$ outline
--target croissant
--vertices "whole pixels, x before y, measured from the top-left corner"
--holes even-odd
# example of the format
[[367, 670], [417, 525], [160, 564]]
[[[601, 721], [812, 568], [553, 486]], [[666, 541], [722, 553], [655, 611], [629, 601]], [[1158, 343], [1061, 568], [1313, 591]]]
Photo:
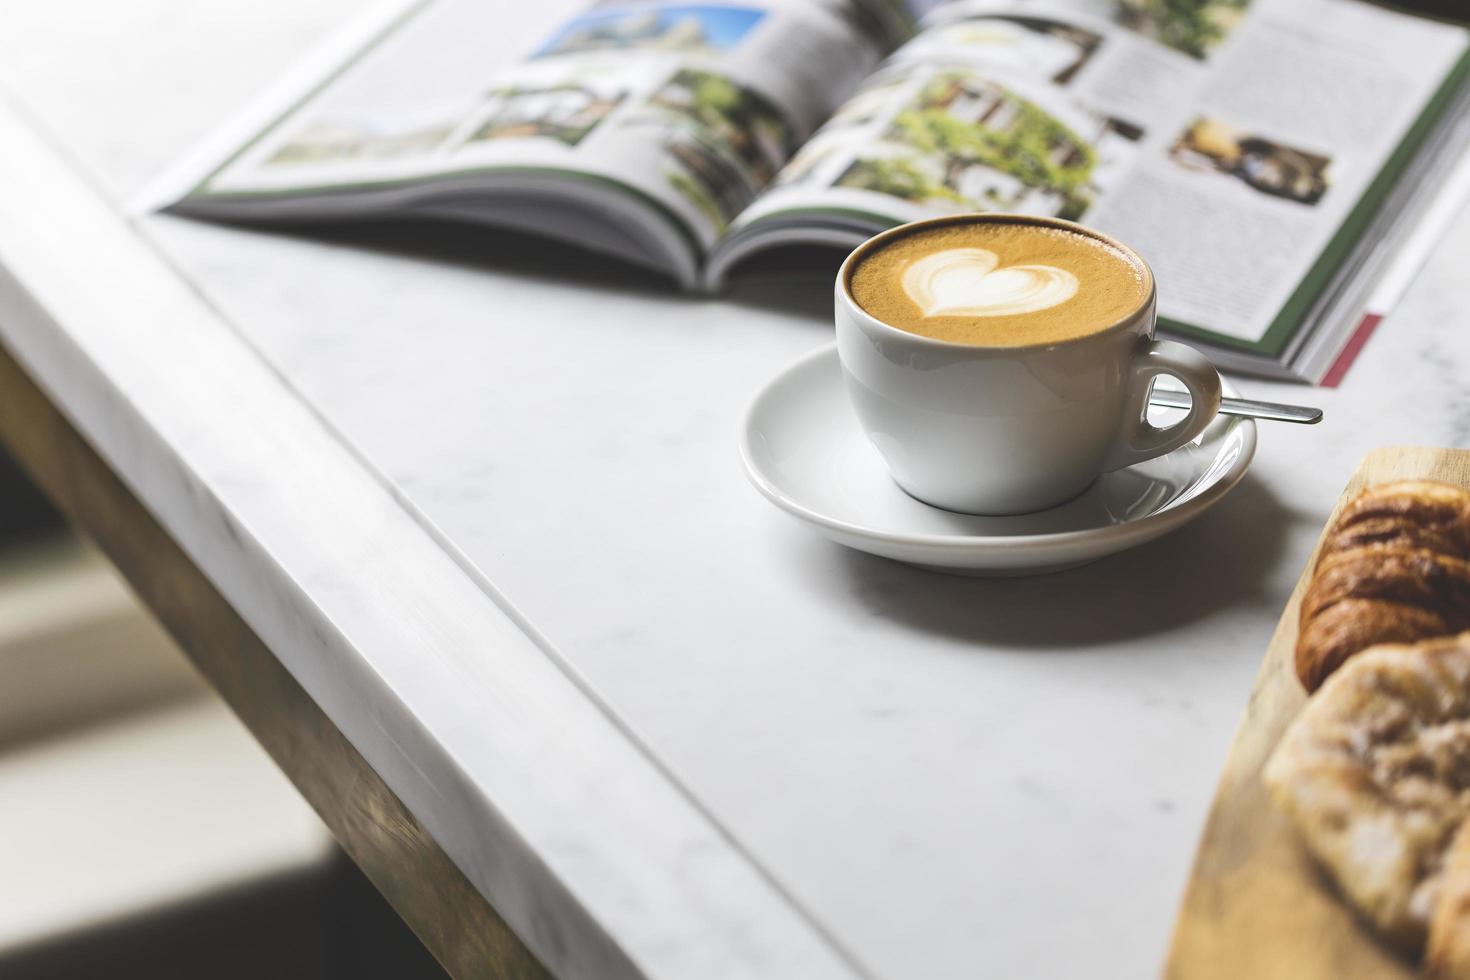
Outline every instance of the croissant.
[[[1312, 697], [1284, 733], [1262, 773], [1267, 790], [1293, 821], [1309, 851], [1325, 868], [1353, 907], [1396, 947], [1417, 954], [1428, 938], [1442, 972], [1461, 954], [1450, 940], [1464, 922], [1456, 910], [1468, 885], [1459, 877], [1466, 858], [1451, 846], [1456, 832], [1470, 814], [1470, 633], [1404, 645], [1378, 645], [1355, 656]], [[1447, 880], [1451, 886], [1451, 904], [1438, 908]]]
[[1421, 549], [1470, 561], [1470, 493], [1450, 484], [1433, 481], [1401, 481], [1374, 486], [1362, 492], [1345, 507], [1324, 541], [1319, 564], [1335, 553], [1366, 546]]
[[1470, 629], [1470, 493], [1448, 484], [1426, 481], [1404, 481], [1371, 487], [1349, 502], [1325, 537], [1313, 575], [1302, 601], [1295, 661], [1297, 676], [1310, 693], [1356, 652], [1379, 643], [1406, 643]]

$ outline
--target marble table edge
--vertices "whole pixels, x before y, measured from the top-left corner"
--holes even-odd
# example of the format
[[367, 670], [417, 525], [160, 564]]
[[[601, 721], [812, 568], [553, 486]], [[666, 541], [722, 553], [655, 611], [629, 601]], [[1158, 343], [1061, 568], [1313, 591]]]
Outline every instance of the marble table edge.
[[478, 889], [552, 971], [568, 978], [856, 977], [869, 975], [673, 778], [514, 611], [390, 490], [256, 353], [10, 105], [0, 103], [0, 338], [391, 787]]

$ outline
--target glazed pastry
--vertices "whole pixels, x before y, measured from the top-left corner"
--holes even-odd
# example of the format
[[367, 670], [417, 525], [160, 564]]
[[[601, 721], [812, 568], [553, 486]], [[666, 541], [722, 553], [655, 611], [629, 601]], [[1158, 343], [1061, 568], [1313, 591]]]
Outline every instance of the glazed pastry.
[[1431, 914], [1428, 943], [1425, 959], [1426, 973], [1438, 980], [1470, 980], [1470, 821], [1466, 821], [1457, 831], [1445, 860], [1438, 895]]
[[1449, 485], [1427, 481], [1406, 481], [1369, 488], [1348, 504], [1325, 537], [1316, 569], [1302, 602], [1295, 662], [1297, 675], [1309, 692], [1315, 689], [1347, 659], [1368, 646], [1388, 642], [1406, 642], [1470, 629], [1470, 493]]
[[1366, 546], [1418, 548], [1470, 561], [1470, 493], [1450, 484], [1433, 481], [1400, 481], [1371, 487], [1361, 493], [1343, 509], [1324, 542], [1320, 561], [1336, 552]]
[[1470, 633], [1404, 645], [1382, 645], [1360, 652], [1324, 683], [1286, 732], [1263, 773], [1268, 790], [1297, 826], [1306, 844], [1363, 918], [1399, 947], [1415, 953], [1423, 948], [1439, 889], [1441, 871], [1453, 837], [1470, 812]]
[[1446, 635], [1452, 631], [1443, 618], [1433, 613], [1399, 603], [1370, 599], [1348, 599], [1332, 605], [1308, 621], [1300, 632], [1295, 652], [1296, 674], [1307, 691], [1314, 691], [1348, 659], [1361, 651], [1381, 643], [1409, 643], [1426, 638]]
[[1425, 550], [1367, 546], [1331, 554], [1319, 563], [1301, 605], [1301, 628], [1296, 649], [1296, 671], [1306, 689], [1313, 690], [1351, 655], [1364, 648], [1383, 642], [1408, 642], [1470, 629], [1470, 563]]
[[1318, 562], [1313, 578], [1301, 606], [1302, 618], [1311, 619], [1333, 604], [1350, 599], [1368, 599], [1413, 606], [1440, 615], [1448, 621], [1470, 618], [1470, 562], [1420, 549], [1363, 547], [1336, 553]]

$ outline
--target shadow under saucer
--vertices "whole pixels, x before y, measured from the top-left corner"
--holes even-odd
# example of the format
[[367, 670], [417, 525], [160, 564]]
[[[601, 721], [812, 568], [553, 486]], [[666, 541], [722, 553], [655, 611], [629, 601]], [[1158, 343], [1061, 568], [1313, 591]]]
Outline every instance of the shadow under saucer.
[[1261, 482], [1247, 476], [1230, 496], [1203, 518], [1144, 546], [1075, 569], [1025, 578], [974, 579], [930, 572], [844, 548], [792, 530], [782, 557], [807, 567], [800, 577], [825, 601], [862, 604], [871, 615], [966, 642], [1032, 648], [1085, 650], [1104, 644], [1167, 632], [1239, 605], [1267, 601], [1274, 606], [1280, 599], [1263, 593], [1284, 556], [1294, 514]]

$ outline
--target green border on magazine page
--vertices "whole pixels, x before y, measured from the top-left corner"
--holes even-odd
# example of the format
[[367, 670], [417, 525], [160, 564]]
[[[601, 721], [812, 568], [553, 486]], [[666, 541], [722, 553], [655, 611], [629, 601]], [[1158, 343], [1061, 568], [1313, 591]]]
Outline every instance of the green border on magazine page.
[[[1470, 26], [1470, 16], [1463, 11], [1458, 15], [1447, 13], [1437, 10], [1425, 9], [1423, 0], [1365, 0], [1372, 6], [1415, 17], [1422, 20], [1460, 27]], [[1441, 6], [1447, 1], [1439, 0]]]
[[1220, 346], [1274, 357], [1282, 352], [1301, 325], [1301, 320], [1326, 288], [1340, 264], [1358, 243], [1399, 179], [1470, 74], [1470, 48], [1466, 49], [1422, 112], [1355, 205], [1260, 339], [1254, 342], [1238, 340], [1197, 326], [1161, 317], [1158, 325], [1172, 332], [1209, 341]]

